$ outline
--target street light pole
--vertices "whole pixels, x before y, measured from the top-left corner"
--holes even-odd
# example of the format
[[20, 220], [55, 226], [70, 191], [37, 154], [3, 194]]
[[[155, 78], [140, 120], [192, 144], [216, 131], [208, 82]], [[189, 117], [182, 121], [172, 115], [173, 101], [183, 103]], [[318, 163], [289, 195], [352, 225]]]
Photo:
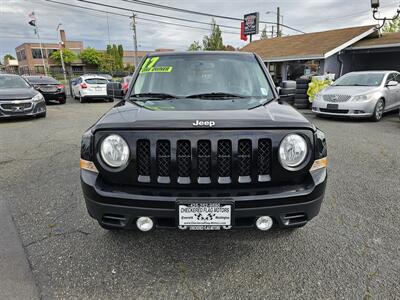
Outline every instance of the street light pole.
[[135, 71], [136, 69], [138, 64], [137, 53], [138, 46], [137, 45], [137, 37], [136, 24], [136, 20], [135, 18], [136, 16], [133, 12], [131, 18], [132, 20], [131, 24], [133, 32], [134, 46], [134, 59]]
[[64, 61], [63, 55], [63, 51], [62, 51], [64, 44], [63, 46], [63, 41], [61, 39], [61, 35], [59, 29], [59, 28], [62, 24], [63, 23], [59, 23], [57, 27], [57, 39], [60, 38], [59, 42], [59, 46], [60, 56], [62, 68], [64, 80], [65, 84], [67, 82], [65, 66]]

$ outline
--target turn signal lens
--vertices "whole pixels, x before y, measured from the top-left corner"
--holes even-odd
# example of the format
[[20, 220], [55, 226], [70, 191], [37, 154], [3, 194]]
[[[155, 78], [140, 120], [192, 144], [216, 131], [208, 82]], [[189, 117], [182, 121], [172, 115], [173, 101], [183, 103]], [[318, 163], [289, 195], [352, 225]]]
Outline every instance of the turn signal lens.
[[98, 171], [96, 167], [93, 162], [82, 159], [80, 159], [80, 168], [86, 170], [91, 171], [97, 173], [98, 173]]
[[314, 162], [311, 168], [310, 167], [310, 171], [313, 171], [318, 170], [324, 168], [326, 168], [328, 165], [328, 160], [326, 156], [325, 158], [319, 159], [314, 161]]

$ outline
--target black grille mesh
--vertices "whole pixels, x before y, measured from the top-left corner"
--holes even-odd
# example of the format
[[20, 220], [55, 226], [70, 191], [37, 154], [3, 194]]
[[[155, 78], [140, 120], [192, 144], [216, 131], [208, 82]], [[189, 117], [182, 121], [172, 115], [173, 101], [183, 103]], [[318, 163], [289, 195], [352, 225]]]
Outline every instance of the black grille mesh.
[[189, 140], [179, 140], [177, 143], [177, 160], [178, 176], [183, 177], [190, 177], [191, 173], [191, 144]]
[[271, 153], [271, 141], [267, 139], [260, 139], [258, 143], [258, 164], [259, 170], [258, 174], [261, 175], [266, 175], [270, 174], [270, 169]]
[[251, 165], [251, 155], [252, 149], [251, 140], [239, 140], [238, 149], [239, 169], [239, 176], [248, 176], [250, 175]]
[[223, 177], [228, 177], [231, 175], [232, 153], [232, 148], [231, 141], [229, 140], [219, 140], [218, 143], [217, 157], [218, 169], [218, 176]]
[[170, 142], [169, 140], [161, 140], [157, 141], [156, 153], [157, 163], [157, 167], [158, 175], [161, 176], [169, 176], [170, 172], [171, 155]]
[[197, 155], [198, 161], [198, 176], [201, 177], [210, 177], [211, 175], [211, 142], [208, 140], [202, 140], [198, 141]]
[[[241, 177], [246, 176], [246, 181], [238, 181], [244, 183], [248, 183], [259, 178], [251, 178], [252, 174], [265, 175], [270, 175], [272, 156], [272, 147], [270, 139], [259, 139], [255, 141], [257, 148], [253, 159], [252, 139], [240, 139], [237, 144], [237, 149], [233, 149], [234, 140], [226, 139], [217, 140], [215, 162], [212, 158], [212, 145], [210, 140], [198, 140], [193, 146], [189, 140], [178, 140], [176, 143], [176, 156], [172, 157], [173, 148], [175, 147], [170, 140], [157, 140], [155, 144], [155, 156], [152, 160], [151, 144], [149, 139], [139, 139], [137, 142], [136, 156], [137, 172], [139, 176], [149, 176], [148, 182], [155, 182], [159, 179], [150, 178], [154, 167], [154, 174], [163, 177], [169, 177], [172, 183], [184, 183], [176, 178], [170, 178], [174, 176], [190, 178], [194, 176], [213, 178], [212, 173], [213, 171], [217, 177], [229, 177], [234, 183], [239, 180], [232, 177], [234, 173]], [[176, 176], [171, 170], [172, 166], [172, 162], [176, 157]], [[194, 148], [197, 147], [196, 156], [192, 156], [192, 147]], [[226, 181], [222, 182], [218, 178], [218, 183], [226, 183]], [[252, 172], [252, 167], [257, 169]], [[233, 170], [234, 165], [238, 168]], [[184, 181], [186, 184], [191, 182]], [[197, 162], [196, 170], [194, 168]]]
[[137, 171], [139, 175], [148, 176], [150, 176], [150, 144], [149, 140], [138, 140], [137, 143]]

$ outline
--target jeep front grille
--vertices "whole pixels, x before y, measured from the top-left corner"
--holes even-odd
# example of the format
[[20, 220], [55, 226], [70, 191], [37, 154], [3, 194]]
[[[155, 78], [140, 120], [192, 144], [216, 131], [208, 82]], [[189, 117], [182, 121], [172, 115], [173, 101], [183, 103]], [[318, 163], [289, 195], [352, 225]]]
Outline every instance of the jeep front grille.
[[200, 139], [196, 141], [184, 140], [173, 140], [163, 139], [157, 140], [139, 139], [136, 143], [136, 159], [137, 181], [142, 183], [183, 184], [220, 184], [262, 182], [266, 182], [271, 180], [270, 173], [270, 169], [272, 157], [272, 149], [271, 140], [263, 138], [261, 139], [241, 139], [237, 140], [227, 139], [212, 140]]

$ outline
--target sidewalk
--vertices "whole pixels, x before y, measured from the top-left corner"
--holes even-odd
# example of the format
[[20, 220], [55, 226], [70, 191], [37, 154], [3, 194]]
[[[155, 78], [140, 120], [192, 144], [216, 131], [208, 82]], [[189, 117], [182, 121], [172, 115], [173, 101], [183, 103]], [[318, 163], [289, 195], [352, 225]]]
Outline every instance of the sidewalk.
[[0, 200], [0, 299], [39, 299], [39, 295], [37, 287], [34, 280], [33, 275], [26, 257], [26, 255], [5, 201]]

